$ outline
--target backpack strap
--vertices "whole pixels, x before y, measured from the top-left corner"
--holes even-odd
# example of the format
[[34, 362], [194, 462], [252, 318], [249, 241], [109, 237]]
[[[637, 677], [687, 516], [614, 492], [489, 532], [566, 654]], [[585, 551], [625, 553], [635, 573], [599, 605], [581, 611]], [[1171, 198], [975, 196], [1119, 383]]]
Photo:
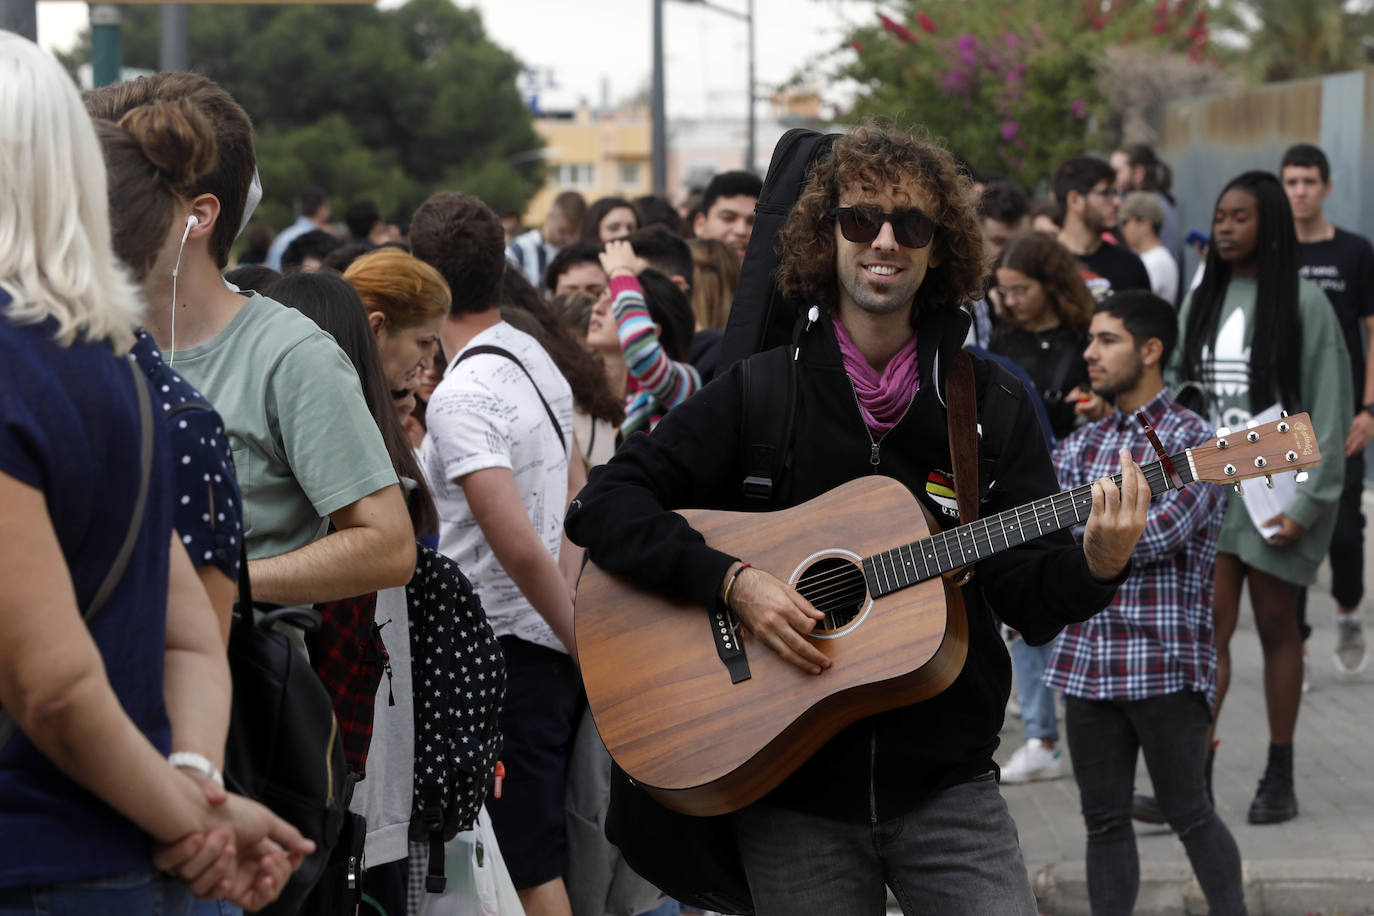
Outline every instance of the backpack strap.
[[745, 359], [741, 366], [742, 423], [741, 440], [745, 444], [743, 458], [745, 474], [741, 485], [746, 508], [763, 510], [777, 504], [783, 477], [790, 465], [793, 427], [797, 397], [797, 362], [791, 357], [792, 347], [778, 347]]
[[567, 451], [567, 441], [563, 430], [554, 412], [527, 368], [523, 364], [514, 354], [503, 348], [492, 345], [481, 345], [464, 350], [454, 362], [454, 366], [473, 356], [486, 354], [500, 356], [514, 362], [521, 370], [526, 375], [543, 405], [564, 450]]
[[[98, 589], [83, 613], [83, 619], [89, 628], [91, 622], [107, 603], [125, 572], [138, 538], [146, 512], [154, 452], [154, 426], [150, 395], [147, 389], [147, 383], [133, 359], [127, 357], [126, 362], [132, 374], [137, 402], [140, 433], [140, 482], [128, 528], [118, 551]], [[0, 748], [5, 747], [17, 727], [13, 719], [0, 710]]]
[[961, 348], [955, 357], [946, 381], [947, 403], [947, 427], [952, 459], [957, 503], [960, 524], [967, 524], [978, 519], [979, 503], [978, 497], [979, 479], [977, 396], [971, 355]]

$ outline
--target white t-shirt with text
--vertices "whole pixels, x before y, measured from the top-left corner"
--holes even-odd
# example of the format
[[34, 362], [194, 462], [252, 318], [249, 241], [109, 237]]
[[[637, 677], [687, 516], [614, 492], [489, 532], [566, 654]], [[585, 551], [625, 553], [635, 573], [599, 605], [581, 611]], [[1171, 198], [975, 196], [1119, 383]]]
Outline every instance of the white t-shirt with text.
[[[426, 408], [428, 432], [421, 463], [440, 516], [439, 551], [457, 562], [473, 584], [496, 636], [510, 635], [559, 651], [567, 651], [543, 617], [532, 607], [496, 559], [472, 513], [459, 478], [491, 467], [511, 470], [531, 523], [554, 559], [558, 560], [567, 501], [567, 472], [573, 425], [571, 389], [549, 356], [535, 339], [502, 321], [476, 335], [451, 363]], [[480, 354], [458, 361], [468, 349], [484, 345], [500, 347], [517, 357], [530, 374], [529, 378], [516, 363], [500, 355]], [[562, 443], [539, 396], [541, 392], [562, 429]]]

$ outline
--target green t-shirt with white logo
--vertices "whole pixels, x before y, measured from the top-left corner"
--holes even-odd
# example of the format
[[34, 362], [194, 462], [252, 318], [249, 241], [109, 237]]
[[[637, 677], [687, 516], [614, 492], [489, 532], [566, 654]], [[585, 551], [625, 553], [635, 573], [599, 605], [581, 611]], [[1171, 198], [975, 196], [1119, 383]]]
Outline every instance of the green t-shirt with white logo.
[[172, 368], [203, 393], [224, 418], [244, 505], [244, 535], [250, 560], [274, 556], [296, 550], [325, 534], [330, 514], [398, 481], [379, 430], [368, 409], [354, 367], [329, 334], [304, 315], [258, 294], [252, 296], [223, 330], [206, 344], [170, 354]]

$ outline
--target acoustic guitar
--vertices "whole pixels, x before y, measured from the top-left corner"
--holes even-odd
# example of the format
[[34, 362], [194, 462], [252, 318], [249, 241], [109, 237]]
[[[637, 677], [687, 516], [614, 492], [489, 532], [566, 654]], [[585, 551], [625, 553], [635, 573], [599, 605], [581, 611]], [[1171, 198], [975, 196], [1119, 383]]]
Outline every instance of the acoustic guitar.
[[[679, 513], [715, 548], [744, 558], [794, 587], [826, 616], [808, 637], [833, 663], [818, 677], [801, 671], [758, 642], [720, 602], [708, 612], [691, 601], [669, 599], [588, 563], [579, 583], [575, 606], [575, 635], [586, 692], [597, 729], [614, 760], [661, 804], [688, 815], [718, 815], [746, 806], [774, 788], [843, 727], [873, 714], [928, 699], [952, 684], [967, 657], [967, 626], [957, 575], [983, 558], [1088, 519], [1092, 486], [1081, 486], [937, 534], [924, 508], [903, 484], [888, 477], [862, 477], [793, 508], [772, 513], [684, 510]], [[1198, 481], [1224, 483], [1317, 465], [1321, 458], [1307, 413], [1232, 433], [1226, 429], [1205, 444], [1141, 467], [1154, 495]]]

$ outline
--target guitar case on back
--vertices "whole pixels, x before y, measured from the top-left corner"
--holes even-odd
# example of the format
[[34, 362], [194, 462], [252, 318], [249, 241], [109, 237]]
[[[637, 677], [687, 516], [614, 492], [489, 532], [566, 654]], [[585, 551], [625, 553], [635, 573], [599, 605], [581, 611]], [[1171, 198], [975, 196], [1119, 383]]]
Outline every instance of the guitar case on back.
[[[748, 916], [755, 910], [748, 882], [741, 865], [730, 816], [694, 817], [663, 808], [617, 766], [613, 768], [606, 834], [633, 870], [675, 899], [704, 910]], [[721, 347], [720, 373], [736, 362], [790, 343], [802, 304], [785, 298], [778, 289], [774, 277], [778, 261], [778, 236], [816, 160], [828, 153], [838, 134], [825, 134], [800, 127], [788, 131], [776, 145], [755, 211], [755, 220]], [[771, 480], [781, 475], [781, 452], [770, 445], [785, 432], [781, 423], [766, 424], [746, 435], [746, 464]], [[746, 391], [746, 400], [764, 405], [793, 402], [781, 391], [789, 384], [775, 365], [760, 363], [752, 395]], [[762, 450], [749, 442], [765, 442], [766, 457], [755, 456]]]
[[828, 153], [839, 134], [828, 134], [805, 128], [792, 128], [776, 144], [755, 210], [755, 224], [746, 252], [721, 347], [718, 373], [722, 373], [737, 361], [790, 342], [802, 304], [784, 297], [778, 290], [774, 275], [779, 261], [778, 236], [797, 199], [814, 163]]

